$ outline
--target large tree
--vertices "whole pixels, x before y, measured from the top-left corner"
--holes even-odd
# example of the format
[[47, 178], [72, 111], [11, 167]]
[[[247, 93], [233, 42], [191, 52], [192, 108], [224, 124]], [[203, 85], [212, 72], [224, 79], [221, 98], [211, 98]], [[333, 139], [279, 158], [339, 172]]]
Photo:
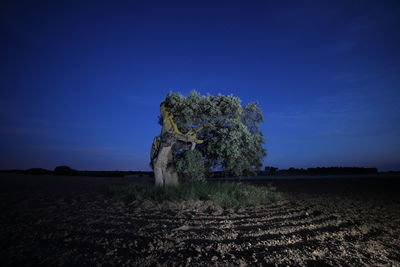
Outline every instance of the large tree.
[[237, 176], [254, 174], [262, 167], [262, 160], [267, 154], [263, 147], [264, 139], [258, 124], [263, 121], [262, 113], [256, 102], [242, 106], [239, 97], [220, 95], [215, 96], [209, 95], [203, 96], [193, 90], [187, 97], [179, 93], [170, 92], [160, 106], [161, 115], [160, 120], [162, 127], [161, 135], [154, 138], [151, 155], [151, 165], [155, 173], [155, 184], [159, 186], [178, 185], [178, 174], [176, 170], [176, 164], [186, 151], [197, 151], [201, 153], [205, 166], [209, 169], [221, 169], [231, 175]]

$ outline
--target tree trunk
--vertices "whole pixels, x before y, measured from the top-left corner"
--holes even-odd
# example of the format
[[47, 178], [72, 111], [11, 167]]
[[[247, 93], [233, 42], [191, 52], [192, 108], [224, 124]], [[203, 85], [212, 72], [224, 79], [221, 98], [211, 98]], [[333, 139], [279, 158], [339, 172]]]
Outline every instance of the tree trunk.
[[173, 160], [172, 145], [170, 146], [161, 146], [157, 156], [154, 161], [153, 166], [154, 164], [155, 185], [160, 187], [173, 186], [178, 185], [178, 177]]
[[196, 139], [196, 133], [192, 131], [192, 130], [185, 134], [181, 133], [172, 119], [173, 117], [164, 106], [163, 103], [160, 108], [163, 119], [163, 125], [161, 135], [162, 137], [156, 136], [153, 141], [151, 153], [151, 160], [150, 165], [154, 171], [155, 179], [155, 185], [160, 187], [175, 186], [179, 184], [178, 176], [173, 159], [173, 145], [178, 141], [189, 143], [191, 143], [191, 150], [195, 149], [196, 143], [201, 143], [204, 141]]

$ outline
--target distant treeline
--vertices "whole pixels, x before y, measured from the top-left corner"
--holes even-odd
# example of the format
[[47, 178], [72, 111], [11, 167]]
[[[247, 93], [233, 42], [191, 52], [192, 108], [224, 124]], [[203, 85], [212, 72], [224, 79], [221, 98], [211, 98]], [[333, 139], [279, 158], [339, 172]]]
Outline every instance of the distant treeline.
[[[271, 166], [267, 166], [264, 170], [259, 172], [256, 176], [280, 175], [285, 176], [308, 175], [341, 175], [364, 174], [371, 174], [378, 173], [378, 168], [349, 167], [326, 167], [306, 168], [308, 169], [300, 168], [279, 169]], [[234, 177], [231, 173], [224, 171], [215, 171], [208, 174], [208, 178], [223, 178]]]
[[[81, 171], [73, 169], [68, 166], [58, 166], [53, 170], [49, 170], [41, 168], [33, 168], [25, 170], [0, 170], [0, 172], [7, 173], [18, 173], [30, 175], [51, 175], [74, 176], [108, 177], [154, 177], [154, 173], [146, 171]], [[267, 166], [264, 170], [258, 173], [258, 176], [279, 175], [341, 175], [364, 174], [373, 174], [378, 173], [377, 168], [349, 167], [320, 167], [303, 169], [305, 168], [300, 168], [279, 169], [275, 167]], [[221, 171], [209, 172], [207, 176], [210, 178], [221, 178], [232, 177], [232, 173]], [[397, 172], [387, 172], [390, 173], [399, 173]]]
[[113, 171], [81, 171], [73, 169], [68, 166], [57, 166], [54, 170], [50, 170], [41, 168], [33, 168], [25, 170], [1, 170], [0, 172], [7, 173], [19, 173], [29, 175], [49, 175], [72, 176], [80, 176], [101, 177], [137, 177], [142, 176], [153, 177], [153, 172], [139, 171], [117, 171], [119, 170]]
[[279, 170], [278, 168], [267, 166], [264, 171], [259, 174], [260, 175], [317, 175], [338, 175], [367, 174], [371, 174], [378, 173], [378, 168], [349, 167], [326, 167], [306, 168], [308, 169], [300, 168], [292, 168]]

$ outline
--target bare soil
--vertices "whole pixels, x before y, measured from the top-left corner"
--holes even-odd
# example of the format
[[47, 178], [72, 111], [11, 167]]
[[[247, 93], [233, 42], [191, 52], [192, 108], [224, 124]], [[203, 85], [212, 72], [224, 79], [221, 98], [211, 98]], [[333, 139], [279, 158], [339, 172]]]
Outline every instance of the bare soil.
[[115, 266], [180, 265], [206, 266], [287, 265], [319, 266], [340, 265], [399, 266], [400, 259], [400, 177], [388, 178], [381, 177], [334, 179], [248, 180], [252, 184], [263, 186], [272, 183], [284, 196], [283, 200], [266, 206], [236, 210], [225, 210], [204, 202], [156, 204], [148, 201], [125, 203], [112, 199], [107, 193], [106, 186], [114, 184], [127, 184], [133, 182], [148, 183], [146, 178], [102, 178], [47, 176], [4, 175], [0, 175], [0, 266], [60, 265], [67, 266], [87, 265], [92, 266]]

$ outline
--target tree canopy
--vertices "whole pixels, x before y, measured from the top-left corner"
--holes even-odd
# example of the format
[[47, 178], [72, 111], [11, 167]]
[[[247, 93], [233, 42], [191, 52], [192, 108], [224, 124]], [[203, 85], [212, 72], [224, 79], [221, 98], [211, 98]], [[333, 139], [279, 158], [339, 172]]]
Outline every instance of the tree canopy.
[[[221, 169], [232, 175], [238, 176], [255, 174], [262, 166], [262, 160], [266, 156], [266, 152], [263, 146], [265, 142], [262, 134], [260, 130], [259, 125], [263, 120], [262, 112], [257, 102], [252, 102], [242, 107], [240, 98], [230, 95], [220, 95], [215, 96], [209, 95], [204, 96], [195, 91], [193, 91], [186, 97], [179, 93], [169, 92], [163, 103], [173, 116], [173, 120], [182, 133], [186, 133], [192, 129], [197, 133], [197, 138], [205, 142], [197, 145], [195, 149], [202, 154], [205, 166], [209, 169]], [[187, 144], [183, 143], [178, 143], [173, 147], [174, 157], [177, 161], [185, 157], [181, 156], [188, 150]]]

